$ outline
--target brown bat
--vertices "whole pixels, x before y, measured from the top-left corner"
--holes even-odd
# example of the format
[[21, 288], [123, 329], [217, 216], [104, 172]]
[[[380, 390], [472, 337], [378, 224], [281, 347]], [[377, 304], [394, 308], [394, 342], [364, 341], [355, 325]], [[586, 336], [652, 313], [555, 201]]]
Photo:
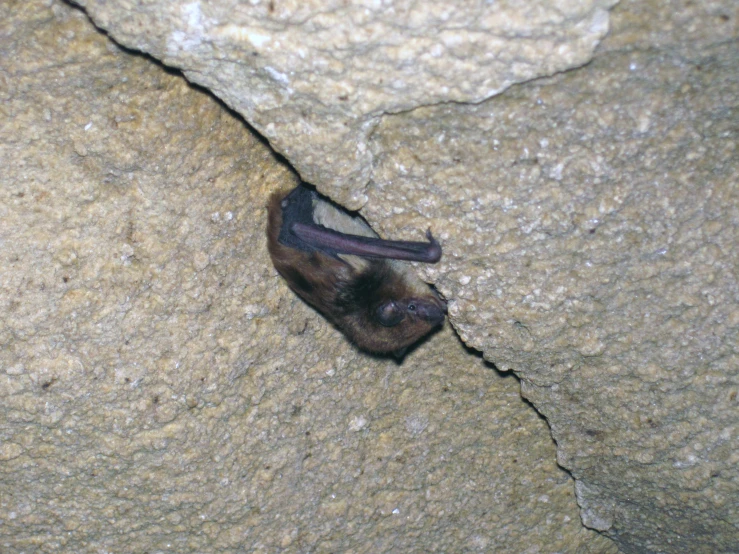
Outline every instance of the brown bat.
[[402, 353], [406, 348], [443, 323], [447, 304], [426, 284], [415, 275], [409, 265], [397, 260], [436, 263], [441, 257], [442, 249], [429, 230], [426, 234], [429, 242], [394, 241], [382, 240], [360, 217], [354, 217], [303, 184], [292, 190], [274, 193], [270, 199], [267, 235], [269, 252], [276, 268], [296, 293], [322, 313], [360, 348], [377, 353]]

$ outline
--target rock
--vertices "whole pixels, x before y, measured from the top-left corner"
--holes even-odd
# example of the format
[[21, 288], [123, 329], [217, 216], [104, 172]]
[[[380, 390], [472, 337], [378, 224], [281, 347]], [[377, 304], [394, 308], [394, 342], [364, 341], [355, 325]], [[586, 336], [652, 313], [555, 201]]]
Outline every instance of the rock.
[[607, 9], [617, 0], [585, 0], [553, 3], [542, 0], [524, 3], [426, 1], [422, 3], [405, 0], [390, 2], [297, 1], [241, 2], [233, 0], [214, 2], [168, 1], [129, 3], [94, 0], [80, 1], [94, 21], [124, 46], [148, 53], [168, 65], [182, 69], [189, 80], [208, 88], [249, 121], [308, 181], [352, 209], [362, 207], [375, 162], [368, 144], [382, 117], [423, 106], [451, 102], [480, 102], [519, 82], [579, 66], [589, 60], [593, 50], [608, 29]]
[[739, 83], [739, 42], [730, 39], [736, 14], [719, 5], [623, 3], [615, 10], [613, 30], [591, 64], [579, 70], [517, 86], [478, 106], [453, 105], [421, 109], [384, 120], [374, 133], [371, 147], [379, 163], [373, 175], [376, 186], [363, 214], [383, 230], [431, 225], [446, 250], [440, 265], [422, 271], [450, 300], [450, 318], [462, 339], [502, 370], [512, 370], [522, 379], [522, 393], [547, 418], [558, 446], [558, 462], [575, 476], [584, 524], [614, 537], [623, 552], [731, 552], [739, 545], [738, 462], [736, 443], [738, 430], [739, 258], [739, 158], [737, 151]]
[[[43, 499], [11, 506], [3, 521], [13, 521], [18, 550], [48, 538], [66, 544], [92, 534], [103, 548], [121, 549], [121, 539], [141, 550], [176, 539], [193, 551], [243, 549], [246, 534], [268, 549], [362, 549], [362, 539], [407, 550], [606, 551], [615, 545], [574, 523], [570, 483], [556, 470], [532, 410], [509, 411], [514, 392], [444, 334], [433, 337], [400, 365], [357, 355], [325, 322], [293, 298], [269, 267], [263, 247], [263, 202], [270, 190], [293, 178], [236, 120], [150, 63], [119, 53], [53, 2], [54, 17], [39, 6], [4, 18], [3, 108], [9, 116], [2, 129], [5, 196], [0, 222], [6, 254], [0, 339], [8, 420], [13, 431], [0, 450], [14, 498]], [[514, 8], [502, 19], [467, 21], [463, 9], [446, 20], [483, 33], [461, 32], [439, 59], [420, 56], [424, 37], [445, 37], [447, 23], [437, 12], [396, 32], [381, 18], [340, 6], [319, 14], [277, 2], [224, 12], [231, 5], [86, 3], [89, 14], [117, 40], [177, 66], [240, 112], [308, 179], [363, 215], [385, 237], [419, 239], [429, 225], [446, 249], [441, 264], [418, 269], [450, 299], [450, 320], [463, 340], [501, 370], [517, 373], [524, 396], [546, 417], [557, 444], [557, 461], [572, 474], [583, 524], [611, 537], [623, 552], [730, 552], [737, 543], [737, 427], [738, 241], [736, 12], [724, 2], [626, 2], [613, 9], [611, 32], [584, 67], [521, 84], [524, 80], [583, 64], [605, 30], [607, 3], [563, 6], [561, 20], [542, 6], [528, 28]], [[494, 59], [475, 54], [499, 35], [505, 17], [516, 22]], [[397, 67], [404, 80], [393, 89], [384, 79]], [[110, 520], [130, 531], [107, 534]], [[358, 56], [378, 36], [382, 45]]]
[[357, 353], [340, 334], [290, 292], [270, 265], [264, 234], [266, 200], [273, 189], [293, 182], [294, 176], [240, 120], [211, 97], [148, 59], [121, 51], [67, 3], [33, 2], [0, 10], [2, 17], [0, 171], [0, 398], [0, 552], [113, 552], [376, 551], [542, 551], [616, 552], [611, 541], [581, 526], [571, 479], [555, 462], [555, 449], [544, 421], [520, 398], [518, 381], [501, 375], [463, 347], [449, 327], [410, 353], [402, 364]]

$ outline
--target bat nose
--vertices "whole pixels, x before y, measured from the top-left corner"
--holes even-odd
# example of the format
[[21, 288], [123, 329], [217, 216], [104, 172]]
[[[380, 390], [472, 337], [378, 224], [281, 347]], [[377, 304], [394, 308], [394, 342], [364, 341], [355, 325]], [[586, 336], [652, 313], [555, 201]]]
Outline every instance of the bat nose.
[[416, 302], [416, 313], [418, 317], [434, 325], [440, 324], [444, 319], [446, 311], [446, 305], [440, 305], [434, 302]]

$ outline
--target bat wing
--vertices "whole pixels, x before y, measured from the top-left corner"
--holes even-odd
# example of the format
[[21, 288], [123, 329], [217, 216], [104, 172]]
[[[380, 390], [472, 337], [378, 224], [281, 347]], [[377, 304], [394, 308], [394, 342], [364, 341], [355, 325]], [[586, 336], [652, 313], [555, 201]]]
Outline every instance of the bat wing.
[[282, 200], [282, 226], [278, 240], [286, 246], [306, 252], [319, 251], [335, 257], [339, 254], [357, 255], [361, 257], [382, 258], [429, 263], [438, 263], [442, 253], [441, 246], [433, 237], [429, 229], [426, 234], [430, 242], [400, 241], [391, 241], [378, 238], [345, 233], [317, 224], [314, 219], [314, 192], [301, 184]]
[[384, 258], [429, 263], [435, 263], [439, 261], [442, 252], [440, 244], [434, 238], [429, 230], [426, 235], [430, 242], [400, 241], [393, 241], [363, 236], [346, 234], [314, 224], [296, 222], [290, 227], [291, 232], [304, 243], [316, 249], [334, 254], [349, 254], [364, 257]]

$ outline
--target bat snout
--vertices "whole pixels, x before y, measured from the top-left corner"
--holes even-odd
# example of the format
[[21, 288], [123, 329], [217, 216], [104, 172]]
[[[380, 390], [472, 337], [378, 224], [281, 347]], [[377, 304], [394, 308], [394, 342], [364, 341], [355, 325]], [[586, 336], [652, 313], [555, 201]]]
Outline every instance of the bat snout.
[[444, 320], [446, 312], [446, 305], [440, 302], [437, 302], [425, 300], [416, 300], [408, 304], [408, 311], [414, 314], [419, 318], [434, 326], [441, 324]]

